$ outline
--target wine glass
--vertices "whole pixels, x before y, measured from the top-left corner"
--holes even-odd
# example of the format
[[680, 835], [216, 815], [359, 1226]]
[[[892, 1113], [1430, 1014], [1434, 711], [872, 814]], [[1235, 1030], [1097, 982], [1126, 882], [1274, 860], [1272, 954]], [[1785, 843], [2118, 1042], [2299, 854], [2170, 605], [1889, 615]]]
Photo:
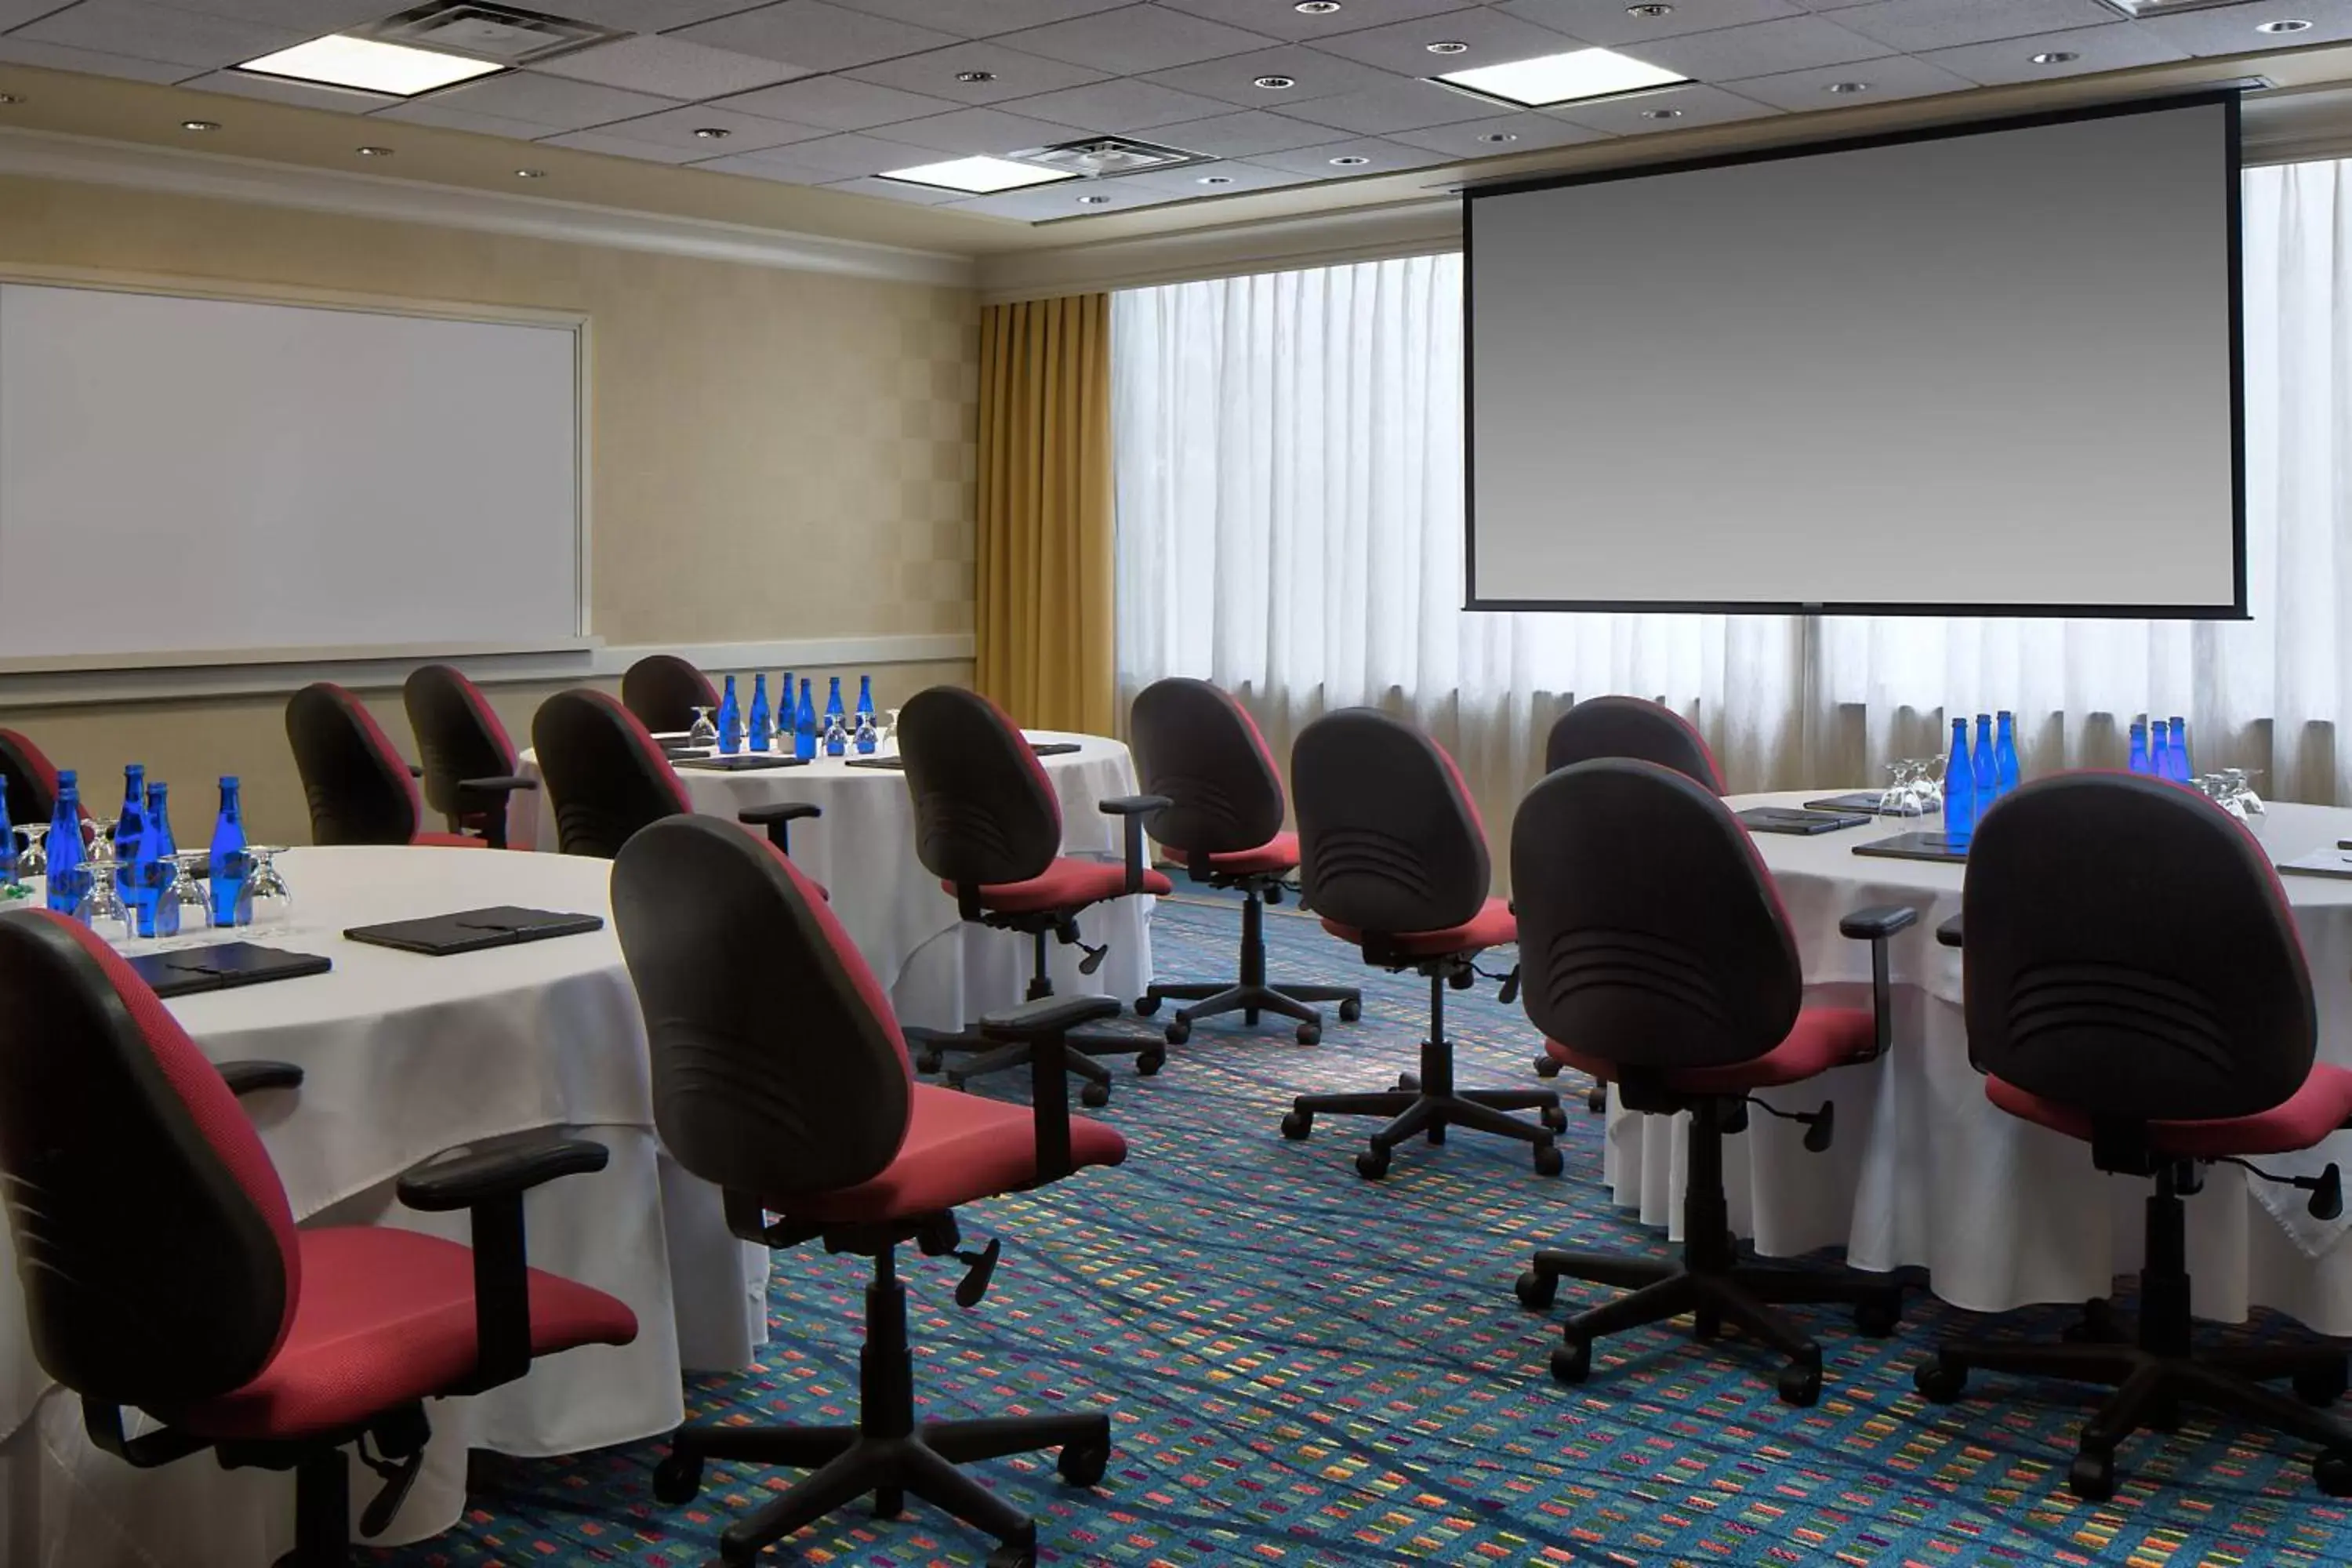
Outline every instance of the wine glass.
[[1880, 815], [1904, 816], [1919, 815], [1917, 763], [1911, 760], [1896, 760], [1885, 764], [1891, 782], [1879, 796], [1875, 808]]
[[250, 907], [250, 923], [257, 926], [287, 923], [291, 918], [292, 900], [285, 881], [276, 867], [275, 857], [282, 851], [282, 847], [247, 846], [248, 869], [243, 901]]
[[877, 726], [877, 749], [886, 751], [893, 749], [893, 743], [898, 729], [900, 708], [889, 708], [884, 711], [882, 723]]
[[45, 823], [29, 823], [17, 826], [16, 830], [26, 836], [26, 845], [18, 857], [18, 875], [25, 878], [45, 876], [47, 871], [45, 843], [50, 826]]
[[1947, 759], [1941, 757], [1913, 759], [1916, 772], [1915, 787], [1921, 815], [1938, 813], [1944, 806], [1943, 773]]
[[716, 750], [719, 738], [717, 727], [713, 720], [714, 709], [707, 706], [694, 707], [696, 717], [687, 734], [688, 745], [707, 750]]
[[134, 910], [121, 897], [110, 837], [100, 837], [92, 846], [90, 857], [78, 874], [79, 883], [75, 917], [110, 942], [131, 940], [138, 935]]
[[171, 894], [176, 908], [175, 928], [184, 934], [203, 929], [211, 922], [206, 876], [209, 858], [207, 850], [180, 850], [173, 858], [176, 868]]

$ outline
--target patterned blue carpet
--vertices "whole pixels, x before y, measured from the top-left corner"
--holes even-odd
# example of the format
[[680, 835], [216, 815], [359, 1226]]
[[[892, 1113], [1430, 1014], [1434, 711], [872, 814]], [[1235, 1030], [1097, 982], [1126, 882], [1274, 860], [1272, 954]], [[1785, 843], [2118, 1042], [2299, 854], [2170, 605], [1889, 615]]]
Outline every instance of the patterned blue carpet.
[[[1664, 1240], [1613, 1208], [1601, 1184], [1601, 1123], [1571, 1101], [1562, 1177], [1533, 1175], [1523, 1145], [1457, 1131], [1443, 1148], [1406, 1144], [1386, 1181], [1361, 1181], [1351, 1163], [1368, 1121], [1322, 1119], [1309, 1142], [1286, 1142], [1276, 1125], [1292, 1093], [1381, 1087], [1413, 1064], [1426, 1002], [1420, 982], [1363, 971], [1310, 921], [1276, 910], [1267, 922], [1276, 979], [1363, 984], [1367, 1016], [1302, 1048], [1281, 1028], [1205, 1022], [1154, 1079], [1122, 1073], [1105, 1117], [1131, 1141], [1129, 1163], [966, 1211], [964, 1233], [1006, 1243], [993, 1290], [976, 1311], [952, 1304], [960, 1265], [908, 1258], [919, 1394], [928, 1419], [1106, 1405], [1114, 1411], [1115, 1458], [1098, 1491], [1063, 1489], [1046, 1455], [991, 1462], [975, 1472], [1039, 1521], [1041, 1563], [1149, 1568], [1251, 1564], [1848, 1564], [1878, 1568], [2117, 1564], [2138, 1568], [2297, 1567], [2352, 1563], [2352, 1510], [2312, 1489], [2305, 1453], [2193, 1412], [2179, 1435], [2135, 1438], [2111, 1503], [2077, 1500], [2064, 1479], [2089, 1391], [1979, 1375], [1965, 1403], [1928, 1406], [1912, 1390], [1909, 1368], [1941, 1332], [2054, 1334], [2064, 1312], [1971, 1318], [1914, 1291], [1895, 1338], [1865, 1342], [1826, 1309], [1814, 1321], [1828, 1361], [1822, 1402], [1801, 1411], [1773, 1398], [1767, 1361], [1664, 1327], [1601, 1341], [1588, 1384], [1558, 1386], [1545, 1369], [1559, 1317], [1591, 1296], [1571, 1281], [1549, 1313], [1523, 1311], [1510, 1284], [1538, 1245], [1665, 1251]], [[697, 1504], [668, 1510], [652, 1500], [646, 1479], [658, 1443], [545, 1462], [478, 1456], [471, 1512], [460, 1527], [422, 1546], [368, 1558], [387, 1567], [709, 1563], [722, 1528], [798, 1475], [714, 1464]], [[751, 1373], [695, 1381], [688, 1398], [695, 1415], [821, 1422], [854, 1418], [865, 1265], [811, 1247], [778, 1255], [771, 1289], [772, 1346]], [[893, 1568], [983, 1563], [990, 1542], [919, 1505], [893, 1522], [845, 1511], [770, 1554], [770, 1560]], [[1531, 1085], [1529, 1025], [1485, 985], [1448, 997], [1465, 1085]], [[1233, 973], [1237, 912], [1232, 904], [1181, 899], [1160, 904], [1154, 946], [1164, 979], [1214, 979]], [[989, 1093], [1018, 1092], [1014, 1075], [987, 1080]], [[2297, 1331], [2271, 1319], [2251, 1333]]]

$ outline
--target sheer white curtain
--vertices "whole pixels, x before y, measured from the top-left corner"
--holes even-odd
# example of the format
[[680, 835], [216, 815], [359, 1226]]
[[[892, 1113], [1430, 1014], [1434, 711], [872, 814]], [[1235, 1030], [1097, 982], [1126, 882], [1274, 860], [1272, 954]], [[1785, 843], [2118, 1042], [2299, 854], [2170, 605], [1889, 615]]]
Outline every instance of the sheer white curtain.
[[2330, 801], [2352, 792], [2334, 738], [2352, 689], [2352, 587], [2339, 539], [2352, 491], [2352, 162], [2257, 169], [2244, 176], [2250, 623], [1479, 615], [1461, 610], [1463, 501], [1459, 257], [1421, 258], [1127, 291], [1114, 298], [1114, 409], [1118, 495], [1118, 663], [1122, 699], [1166, 674], [1202, 675], [1243, 694], [1282, 752], [1297, 726], [1328, 708], [1370, 702], [1412, 716], [1457, 753], [1490, 816], [1503, 815], [1539, 768], [1543, 731], [1564, 701], [1613, 690], [1662, 699], [1699, 721], [1739, 789], [1866, 782], [1887, 756], [1937, 753], [1943, 710], [2016, 710], [2034, 770], [2122, 759], [2120, 727], [2142, 710], [2189, 717], [2200, 766], [2228, 763], [2264, 769], [2266, 794]]

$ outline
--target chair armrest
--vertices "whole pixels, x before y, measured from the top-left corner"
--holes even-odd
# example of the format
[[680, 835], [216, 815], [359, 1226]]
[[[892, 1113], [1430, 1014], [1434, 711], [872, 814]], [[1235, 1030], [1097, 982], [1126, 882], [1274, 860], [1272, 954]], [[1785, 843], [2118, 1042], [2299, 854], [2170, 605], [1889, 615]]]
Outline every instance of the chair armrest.
[[1892, 1007], [1891, 975], [1887, 944], [1893, 936], [1915, 925], [1919, 918], [1917, 910], [1907, 906], [1880, 905], [1852, 911], [1840, 920], [1840, 933], [1848, 939], [1868, 941], [1872, 947], [1872, 981], [1874, 1026], [1874, 1045], [1868, 1060], [1883, 1055], [1892, 1044]]
[[1074, 1169], [1067, 1084], [1067, 1035], [1077, 1024], [1118, 1015], [1120, 1005], [1115, 998], [1097, 995], [1047, 996], [981, 1019], [982, 1037], [1028, 1044], [1031, 1049], [1032, 1098], [1036, 1184], [1042, 1184], [1067, 1174]]
[[1151, 815], [1167, 808], [1172, 804], [1168, 796], [1153, 795], [1134, 795], [1107, 798], [1097, 802], [1097, 810], [1104, 815], [1135, 817]]
[[1079, 994], [1045, 996], [1011, 1009], [984, 1016], [978, 1025], [982, 1035], [1009, 1043], [1029, 1042], [1050, 1036], [1064, 1034], [1086, 1023], [1118, 1016], [1122, 1008], [1118, 999], [1106, 995]]
[[822, 816], [822, 807], [808, 802], [778, 802], [745, 808], [738, 812], [738, 821], [747, 826], [764, 827], [770, 842], [789, 857], [789, 826], [793, 821]]
[[1937, 926], [1935, 934], [1937, 942], [1943, 946], [1954, 949], [1961, 949], [1963, 945], [1962, 916], [1956, 914]]
[[1919, 919], [1919, 910], [1907, 906], [1885, 905], [1871, 907], [1850, 912], [1840, 921], [1840, 934], [1850, 940], [1883, 941], [1912, 926]]
[[461, 779], [457, 785], [460, 791], [478, 791], [485, 793], [508, 794], [520, 790], [538, 790], [541, 782], [532, 775], [510, 774]]
[[264, 1060], [241, 1060], [217, 1064], [216, 1071], [234, 1094], [240, 1097], [247, 1093], [265, 1089], [299, 1088], [305, 1079], [304, 1069], [293, 1064]]
[[1103, 814], [1123, 817], [1124, 835], [1123, 861], [1126, 872], [1124, 893], [1129, 896], [1141, 893], [1148, 864], [1144, 843], [1146, 819], [1173, 804], [1167, 796], [1152, 795], [1135, 795], [1108, 798], [1097, 802], [1097, 810]]
[[497, 1146], [478, 1151], [464, 1148], [444, 1151], [411, 1167], [398, 1177], [395, 1192], [402, 1205], [422, 1212], [447, 1212], [508, 1198], [517, 1198], [529, 1190], [562, 1176], [603, 1171], [610, 1159], [607, 1148], [585, 1140], [555, 1138], [524, 1144]]

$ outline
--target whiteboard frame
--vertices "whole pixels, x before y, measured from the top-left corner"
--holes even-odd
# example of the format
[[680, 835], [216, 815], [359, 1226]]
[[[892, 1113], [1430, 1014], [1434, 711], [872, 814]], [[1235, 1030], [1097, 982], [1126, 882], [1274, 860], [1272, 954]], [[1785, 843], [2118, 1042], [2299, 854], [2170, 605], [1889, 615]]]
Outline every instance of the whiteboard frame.
[[593, 427], [592, 319], [588, 312], [484, 304], [267, 283], [69, 267], [0, 264], [0, 285], [68, 289], [482, 323], [565, 329], [573, 336], [574, 634], [567, 638], [442, 646], [370, 645], [253, 649], [201, 648], [98, 655], [71, 654], [0, 658], [0, 676], [204, 666], [214, 668], [332, 661], [569, 652], [601, 646], [592, 623], [592, 468], [589, 442]]

